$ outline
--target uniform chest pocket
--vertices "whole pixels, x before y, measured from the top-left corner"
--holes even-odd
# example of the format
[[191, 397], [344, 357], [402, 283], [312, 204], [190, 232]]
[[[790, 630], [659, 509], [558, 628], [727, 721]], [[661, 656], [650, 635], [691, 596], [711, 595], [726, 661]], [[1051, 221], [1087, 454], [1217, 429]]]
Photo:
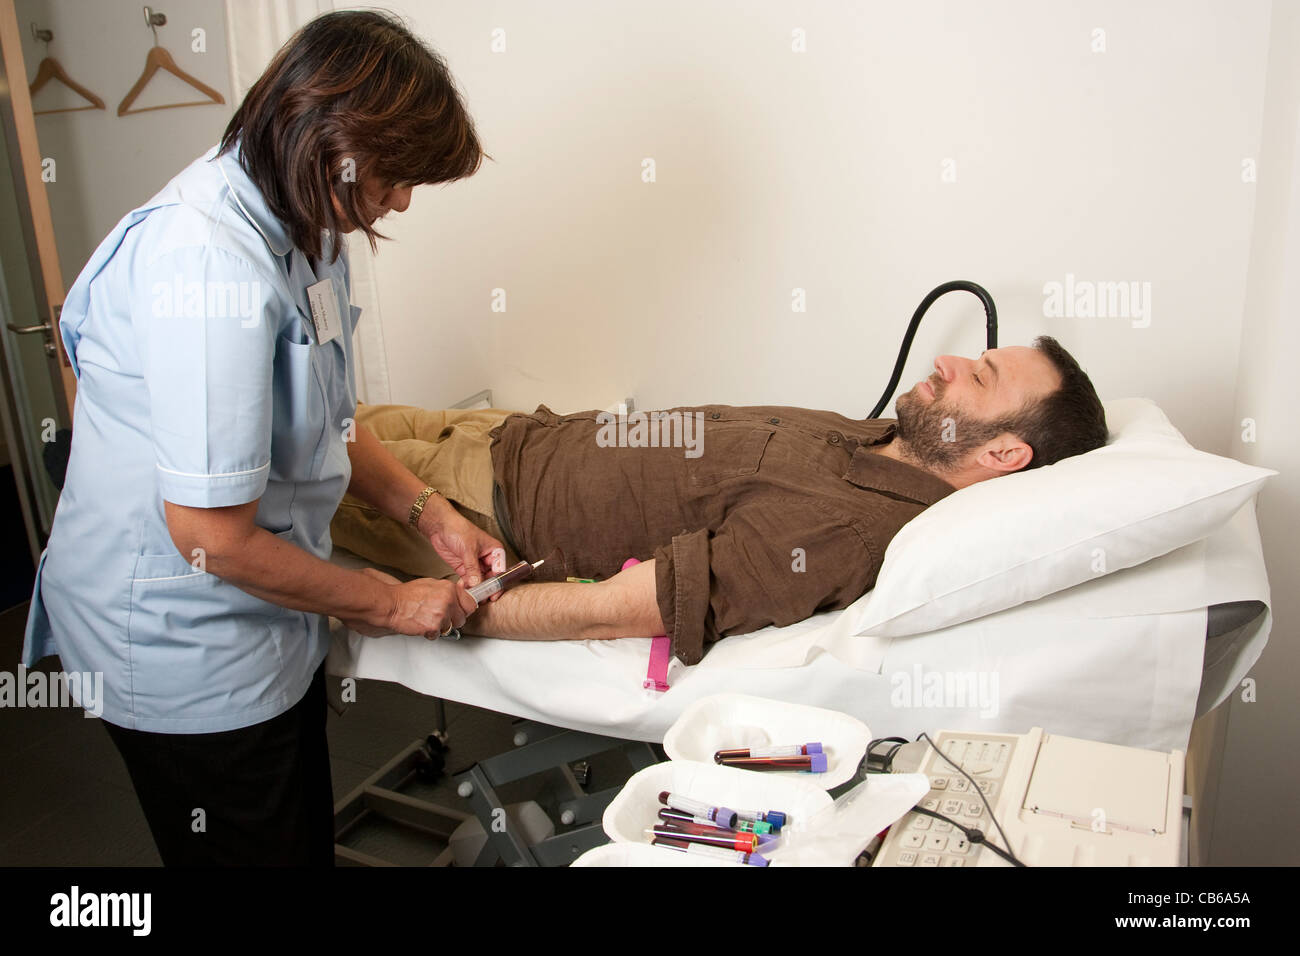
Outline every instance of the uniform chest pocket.
[[283, 481], [303, 481], [313, 479], [318, 468], [325, 426], [325, 402], [317, 364], [316, 347], [312, 342], [300, 343], [281, 337], [277, 340], [274, 364], [272, 436], [270, 478]]
[[686, 467], [690, 483], [696, 486], [707, 485], [756, 473], [760, 466], [764, 453], [773, 433], [771, 429], [755, 428], [751, 425], [729, 424], [718, 425], [705, 424], [699, 438], [698, 457], [688, 458]]
[[166, 554], [143, 554], [138, 556], [132, 584], [134, 596], [140, 596], [147, 593], [186, 590], [211, 589], [220, 583], [219, 579], [198, 569], [176, 551]]

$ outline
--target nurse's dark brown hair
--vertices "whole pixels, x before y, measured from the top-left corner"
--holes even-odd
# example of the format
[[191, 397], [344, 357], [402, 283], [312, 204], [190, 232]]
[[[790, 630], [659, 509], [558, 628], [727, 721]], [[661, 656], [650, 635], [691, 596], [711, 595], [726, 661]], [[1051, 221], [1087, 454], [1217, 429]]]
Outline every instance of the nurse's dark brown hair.
[[[392, 15], [373, 11], [344, 11], [325, 14], [308, 23], [284, 45], [248, 93], [225, 130], [220, 146], [223, 153], [238, 147], [241, 165], [259, 188], [270, 209], [287, 225], [296, 248], [316, 259], [322, 258], [322, 231], [362, 231], [373, 248], [381, 236], [370, 224], [377, 211], [368, 209], [361, 186], [366, 177], [375, 177], [387, 186], [451, 182], [474, 174], [485, 155], [445, 62]], [[330, 195], [336, 196], [347, 218], [339, 219]]]

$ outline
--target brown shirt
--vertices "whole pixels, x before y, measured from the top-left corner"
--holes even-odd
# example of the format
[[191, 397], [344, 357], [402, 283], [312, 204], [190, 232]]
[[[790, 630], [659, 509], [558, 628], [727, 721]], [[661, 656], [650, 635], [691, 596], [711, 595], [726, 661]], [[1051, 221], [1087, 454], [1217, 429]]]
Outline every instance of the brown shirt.
[[831, 412], [787, 407], [734, 407], [715, 405], [670, 410], [679, 416], [638, 427], [634, 412], [621, 435], [608, 416], [594, 410], [560, 417], [542, 405], [534, 414], [513, 414], [492, 432], [492, 456], [503, 528], [522, 557], [546, 559], [537, 579], [610, 578], [628, 557], [656, 560], [657, 602], [676, 656], [689, 665], [701, 660], [706, 645], [721, 637], [795, 623], [820, 610], [844, 608], [874, 586], [889, 541], [904, 524], [955, 488], [928, 472], [870, 450], [891, 440], [897, 424], [891, 419], [853, 420]]

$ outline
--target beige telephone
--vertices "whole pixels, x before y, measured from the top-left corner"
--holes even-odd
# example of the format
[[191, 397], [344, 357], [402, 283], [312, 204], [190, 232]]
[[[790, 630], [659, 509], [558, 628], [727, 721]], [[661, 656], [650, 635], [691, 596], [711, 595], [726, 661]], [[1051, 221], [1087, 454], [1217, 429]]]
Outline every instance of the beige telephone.
[[[1173, 866], [1181, 863], [1184, 753], [1163, 753], [1048, 734], [1036, 727], [1024, 735], [944, 731], [933, 738], [942, 755], [924, 741], [908, 745], [893, 761], [894, 772], [917, 770], [929, 776], [932, 789], [917, 805], [952, 819], [953, 823], [911, 810], [891, 828], [874, 861], [875, 866], [1013, 866], [987, 847], [971, 842], [961, 828], [980, 830], [987, 843], [1000, 847], [1028, 866]], [[964, 768], [969, 780], [952, 765]]]

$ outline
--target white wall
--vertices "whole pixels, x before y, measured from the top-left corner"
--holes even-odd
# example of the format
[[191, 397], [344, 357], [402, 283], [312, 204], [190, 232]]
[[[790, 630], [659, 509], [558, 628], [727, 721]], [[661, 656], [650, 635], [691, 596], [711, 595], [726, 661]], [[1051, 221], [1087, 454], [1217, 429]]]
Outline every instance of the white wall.
[[[931, 286], [965, 277], [988, 286], [1000, 307], [1002, 344], [1025, 343], [1041, 332], [1057, 335], [1088, 367], [1104, 398], [1140, 394], [1156, 399], [1195, 445], [1221, 453], [1228, 448], [1255, 187], [1241, 182], [1242, 159], [1258, 156], [1268, 21], [1267, 2], [912, 3], [661, 0], [653, 5], [570, 0], [475, 3], [401, 0], [391, 4], [447, 57], [494, 161], [468, 182], [418, 189], [409, 212], [392, 218], [377, 264], [394, 401], [438, 407], [489, 384], [503, 406], [584, 409], [633, 393], [642, 407], [704, 402], [800, 404], [865, 415], [885, 384], [910, 312]], [[1069, 273], [1087, 280], [1150, 282], [1153, 310], [1148, 329], [1123, 318], [1045, 318], [1043, 285]], [[915, 345], [903, 388], [926, 373], [935, 354], [983, 349], [982, 315], [973, 297], [957, 296], [933, 309]], [[490, 311], [492, 289], [507, 290], [508, 313]], [[807, 314], [790, 310], [795, 287], [807, 289]], [[657, 183], [639, 178], [645, 156], [657, 162]], [[806, 30], [807, 53], [790, 51], [795, 28]], [[1105, 53], [1091, 53], [1094, 28], [1105, 29]], [[506, 52], [492, 53], [492, 30], [505, 30]], [[943, 160], [955, 160], [956, 182], [942, 182]]]
[[1273, 630], [1269, 643], [1251, 675], [1257, 685], [1255, 702], [1232, 698], [1222, 778], [1210, 859], [1216, 865], [1264, 864], [1293, 865], [1300, 861], [1300, 822], [1294, 814], [1272, 810], [1294, 806], [1294, 794], [1300, 790], [1300, 763], [1296, 758], [1300, 721], [1300, 696], [1296, 692], [1296, 675], [1300, 673], [1300, 597], [1295, 588], [1300, 560], [1300, 445], [1295, 434], [1296, 376], [1292, 368], [1300, 349], [1300, 115], [1300, 4], [1279, 0], [1274, 4], [1257, 212], [1254, 226], [1234, 421], [1253, 420], [1256, 440], [1243, 442], [1244, 429], [1238, 430], [1230, 453], [1241, 460], [1279, 470], [1258, 498], [1258, 516], [1272, 591]]
[[[36, 126], [42, 156], [55, 160], [55, 178], [47, 187], [65, 287], [70, 287], [92, 252], [123, 215], [155, 194], [179, 171], [218, 140], [232, 113], [223, 8], [219, 0], [168, 0], [154, 4], [169, 20], [158, 32], [159, 43], [170, 51], [179, 67], [220, 92], [227, 103], [118, 116], [117, 107], [141, 74], [154, 36], [145, 25], [140, 0], [16, 0], [17, 16], [24, 38], [23, 53], [30, 79], [47, 49], [30, 35], [31, 22], [55, 32], [49, 51], [75, 80], [98, 95], [107, 109], [36, 116]], [[161, 70], [137, 99], [135, 107], [202, 100], [202, 94]], [[53, 81], [33, 98], [36, 110], [84, 104], [77, 95]], [[206, 53], [193, 52], [191, 30], [205, 30]]]

